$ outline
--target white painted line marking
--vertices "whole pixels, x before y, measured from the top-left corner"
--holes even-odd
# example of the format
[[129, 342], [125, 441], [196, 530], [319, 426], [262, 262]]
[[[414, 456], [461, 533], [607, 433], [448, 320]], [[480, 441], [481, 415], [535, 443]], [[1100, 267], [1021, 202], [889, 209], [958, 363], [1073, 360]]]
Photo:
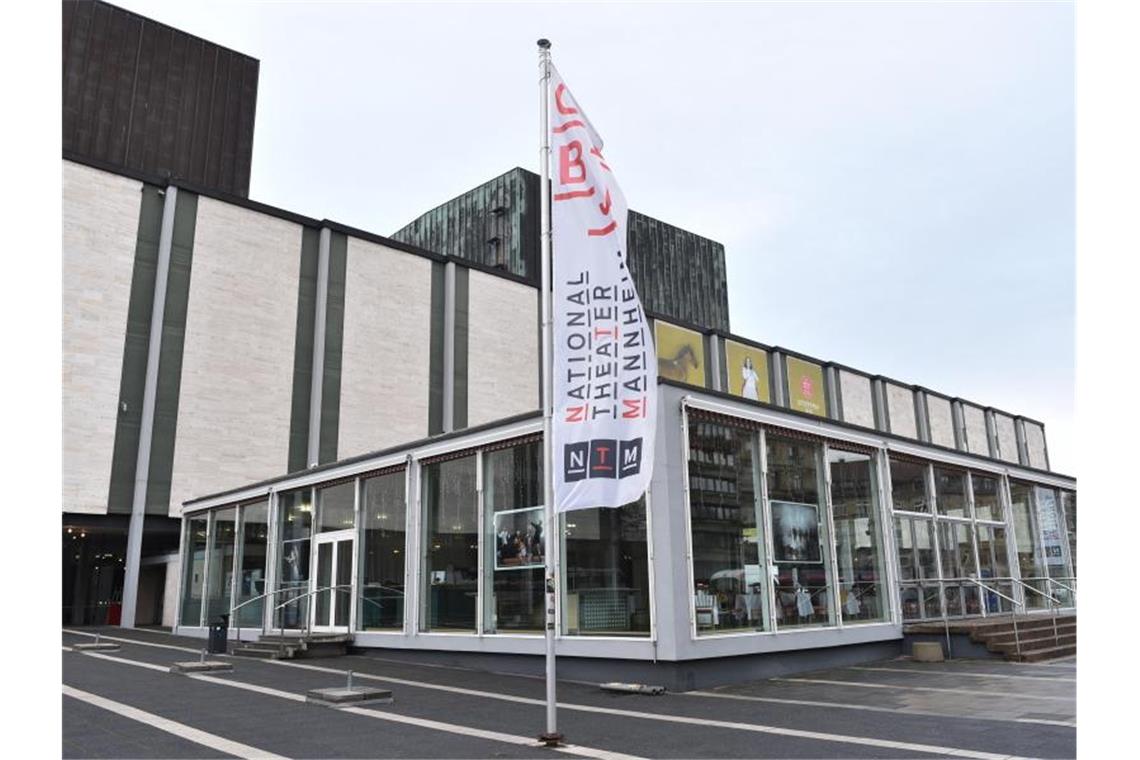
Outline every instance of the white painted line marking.
[[891, 684], [882, 684], [853, 681], [801, 678], [773, 678], [772, 681], [803, 683], [811, 683], [840, 686], [847, 686], [863, 688], [894, 689], [916, 691], [996, 696], [1008, 698], [1031, 699], [1058, 701], [1075, 701], [1076, 697], [1032, 695], [1018, 692], [1007, 692], [981, 691], [970, 689], [959, 689], [934, 687], [906, 686]]
[[744, 701], [795, 705], [874, 712], [878, 712], [929, 717], [954, 718], [973, 721], [982, 720], [1002, 722], [1035, 723], [1075, 727], [1075, 723], [1054, 720], [1023, 718], [1007, 718], [962, 714], [943, 713], [910, 709], [820, 701], [775, 698], [702, 691], [688, 691], [679, 695], [717, 698]]
[[[197, 654], [207, 647], [195, 648], [149, 642], [130, 638], [110, 636], [99, 634], [98, 638], [110, 641], [123, 642], [145, 646], [189, 652]], [[96, 638], [96, 634], [82, 631], [78, 631], [67, 629], [63, 629], [63, 633]]]
[[238, 757], [247, 758], [263, 758], [267, 760], [287, 760], [284, 756], [279, 755], [248, 745], [227, 739], [162, 717], [156, 714], [143, 711], [129, 705], [104, 698], [63, 684], [62, 689], [64, 695], [81, 701], [200, 745]]
[[1008, 679], [1039, 681], [1060, 681], [1075, 682], [1075, 678], [1056, 676], [1033, 676], [956, 671], [924, 670], [909, 668], [901, 668], [858, 666], [842, 668], [846, 670], [880, 672], [891, 672], [924, 675], [961, 676], [983, 678]]
[[[531, 737], [519, 736], [460, 725], [383, 712], [357, 707], [341, 708], [339, 712], [349, 712], [380, 720], [419, 726], [439, 731], [469, 736], [522, 746], [537, 748], [544, 746]], [[306, 699], [303, 695], [232, 679], [199, 674], [185, 674], [187, 678], [236, 688], [305, 704]], [[644, 760], [636, 756], [581, 746], [568, 744], [554, 749], [562, 753], [601, 760]], [[168, 673], [168, 668], [130, 659], [92, 653], [84, 653], [88, 656]], [[339, 673], [344, 671], [313, 666], [299, 666], [307, 669], [326, 670]], [[532, 700], [541, 704], [546, 704], [538, 700]]]
[[169, 673], [169, 666], [163, 666], [95, 652], [79, 652], [65, 647], [64, 650], [90, 657], [109, 661], [132, 665], [165, 673]]

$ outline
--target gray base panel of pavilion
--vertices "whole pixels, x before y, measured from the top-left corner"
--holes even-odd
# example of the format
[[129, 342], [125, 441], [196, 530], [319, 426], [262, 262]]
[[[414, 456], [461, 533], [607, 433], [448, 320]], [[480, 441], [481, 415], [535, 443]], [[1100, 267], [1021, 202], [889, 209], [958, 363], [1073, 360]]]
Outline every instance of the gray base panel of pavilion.
[[[671, 691], [685, 691], [766, 678], [790, 675], [831, 668], [855, 665], [896, 658], [902, 655], [902, 639], [860, 644], [671, 662], [559, 656], [557, 663], [558, 678], [599, 683], [620, 682], [660, 685]], [[370, 655], [413, 663], [441, 665], [508, 674], [540, 676], [545, 673], [542, 656], [355, 647], [353, 653], [366, 657]]]

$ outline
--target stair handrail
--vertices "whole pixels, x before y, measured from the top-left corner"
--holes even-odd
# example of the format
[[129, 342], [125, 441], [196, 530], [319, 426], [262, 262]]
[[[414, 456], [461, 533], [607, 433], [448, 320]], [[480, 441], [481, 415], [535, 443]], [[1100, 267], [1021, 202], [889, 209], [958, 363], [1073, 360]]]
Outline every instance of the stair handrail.
[[[1046, 597], [1051, 603], [1050, 608], [1055, 645], [1059, 646], [1059, 639], [1056, 620], [1056, 613], [1057, 609], [1061, 604], [1060, 600], [1048, 593], [1040, 590], [1018, 579], [1013, 580], [1020, 585]], [[1034, 577], [1030, 580], [1045, 580], [1047, 583], [1052, 580], [1047, 576], [1043, 577]]]
[[[1019, 659], [1021, 655], [1020, 642], [1017, 619], [1017, 610], [1018, 602], [1015, 598], [1008, 596], [973, 577], [967, 577], [967, 580], [983, 589], [1000, 597], [1010, 602], [1012, 606], [1011, 620], [1014, 628], [1015, 644], [1015, 650]], [[1021, 602], [1022, 606], [1024, 611], [1024, 602]]]

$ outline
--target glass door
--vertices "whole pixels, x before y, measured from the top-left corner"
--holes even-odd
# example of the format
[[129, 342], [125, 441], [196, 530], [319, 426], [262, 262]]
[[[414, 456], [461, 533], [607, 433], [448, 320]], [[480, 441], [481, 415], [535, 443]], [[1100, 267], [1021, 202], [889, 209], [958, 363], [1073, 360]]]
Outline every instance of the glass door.
[[352, 531], [339, 531], [331, 533], [319, 534], [315, 539], [316, 561], [311, 590], [311, 600], [312, 630], [320, 632], [347, 632], [349, 624], [352, 594], [352, 575], [354, 540]]

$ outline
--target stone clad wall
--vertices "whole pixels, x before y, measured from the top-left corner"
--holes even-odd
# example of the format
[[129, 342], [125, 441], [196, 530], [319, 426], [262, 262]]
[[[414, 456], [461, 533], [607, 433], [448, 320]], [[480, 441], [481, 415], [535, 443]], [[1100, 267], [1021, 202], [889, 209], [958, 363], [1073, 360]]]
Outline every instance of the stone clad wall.
[[421, 438], [428, 434], [432, 261], [352, 237], [348, 238], [338, 449], [340, 459]]
[[539, 387], [540, 353], [537, 291], [532, 287], [472, 270], [469, 283], [468, 371], [467, 375], [468, 427], [516, 414], [535, 410], [540, 407]]
[[63, 511], [104, 514], [107, 510], [127, 320], [141, 204], [142, 182], [65, 161], [63, 165], [63, 383]]
[[202, 196], [199, 200], [189, 291], [169, 514], [178, 515], [182, 501], [280, 474], [287, 464], [302, 226], [291, 222]]

